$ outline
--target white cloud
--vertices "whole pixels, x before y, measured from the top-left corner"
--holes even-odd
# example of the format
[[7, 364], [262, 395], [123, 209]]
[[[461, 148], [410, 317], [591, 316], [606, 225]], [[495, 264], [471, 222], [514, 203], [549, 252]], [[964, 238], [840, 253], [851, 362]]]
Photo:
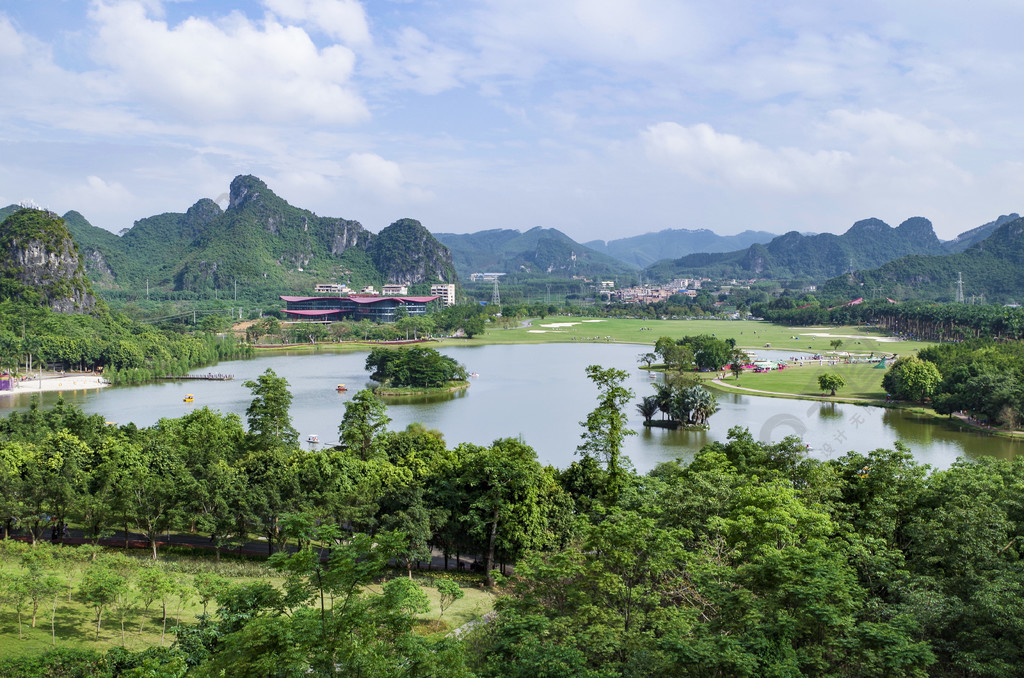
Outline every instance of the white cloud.
[[666, 163], [678, 171], [698, 181], [744, 189], [795, 192], [804, 192], [810, 189], [836, 190], [851, 163], [851, 155], [840, 151], [819, 151], [811, 153], [794, 148], [770, 148], [735, 135], [716, 132], [709, 124], [699, 124], [687, 127], [673, 122], [662, 122], [648, 127], [640, 137], [649, 157]]
[[7, 17], [0, 15], [0, 58], [18, 57], [24, 53], [25, 49], [22, 39], [15, 28]]
[[893, 112], [876, 109], [861, 111], [838, 109], [829, 112], [826, 121], [819, 127], [818, 136], [834, 141], [853, 143], [882, 150], [905, 150], [910, 152], [945, 153], [960, 145], [972, 143], [975, 139], [974, 134], [951, 128], [937, 130], [921, 122]]
[[355, 182], [365, 192], [374, 197], [395, 200], [424, 200], [430, 198], [429, 193], [418, 187], [410, 185], [406, 180], [399, 164], [372, 153], [354, 153], [349, 155], [345, 164], [346, 175]]
[[350, 49], [336, 44], [320, 50], [303, 30], [268, 19], [261, 26], [236, 13], [218, 22], [192, 17], [175, 26], [150, 17], [139, 2], [99, 2], [94, 3], [90, 15], [98, 27], [93, 52], [97, 61], [109, 67], [131, 88], [156, 105], [185, 120], [208, 121], [244, 119], [281, 123], [296, 121], [351, 124], [368, 118], [367, 108], [350, 83], [356, 57]]
[[311, 27], [322, 31], [328, 35], [350, 45], [363, 45], [371, 42], [370, 30], [362, 4], [355, 0], [265, 0], [265, 5], [280, 18], [289, 21], [297, 21]]

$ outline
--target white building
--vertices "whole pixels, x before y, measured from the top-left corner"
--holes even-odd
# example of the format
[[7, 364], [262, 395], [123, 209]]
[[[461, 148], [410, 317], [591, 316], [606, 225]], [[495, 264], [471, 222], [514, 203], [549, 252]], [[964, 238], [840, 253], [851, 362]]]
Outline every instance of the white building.
[[430, 294], [433, 296], [438, 296], [445, 306], [453, 306], [455, 303], [455, 284], [432, 284], [430, 290]]
[[331, 293], [344, 294], [348, 294], [353, 291], [345, 284], [316, 284], [314, 288], [314, 293], [333, 294]]
[[408, 294], [408, 286], [399, 284], [385, 284], [382, 288], [382, 296], [400, 296]]

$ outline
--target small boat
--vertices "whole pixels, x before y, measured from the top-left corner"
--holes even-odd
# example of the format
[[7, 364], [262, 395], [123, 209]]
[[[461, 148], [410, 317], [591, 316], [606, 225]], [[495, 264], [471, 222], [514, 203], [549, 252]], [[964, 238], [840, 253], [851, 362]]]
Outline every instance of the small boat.
[[471, 377], [479, 377], [479, 374], [475, 372], [473, 372], [468, 375]]
[[344, 392], [348, 390], [345, 384], [338, 384], [336, 388], [337, 393], [338, 392]]
[[193, 402], [194, 398], [193, 394], [185, 394], [187, 395], [183, 398], [183, 402]]
[[315, 444], [319, 443], [318, 435], [314, 434], [310, 434], [307, 438], [306, 442], [310, 444]]

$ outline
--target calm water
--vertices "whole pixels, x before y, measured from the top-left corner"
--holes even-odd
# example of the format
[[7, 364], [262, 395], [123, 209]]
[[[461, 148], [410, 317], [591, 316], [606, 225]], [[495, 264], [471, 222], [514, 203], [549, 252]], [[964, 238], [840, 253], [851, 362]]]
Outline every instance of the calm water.
[[[393, 430], [416, 421], [442, 431], [449, 446], [463, 441], [485, 445], [498, 438], [520, 436], [537, 451], [540, 461], [563, 467], [571, 462], [580, 439], [580, 422], [596, 404], [596, 389], [586, 377], [585, 366], [593, 364], [627, 370], [636, 401], [653, 392], [649, 375], [637, 368], [636, 356], [648, 349], [642, 346], [607, 344], [542, 344], [445, 348], [441, 350], [478, 374], [467, 391], [446, 399], [388, 405]], [[962, 431], [946, 423], [923, 420], [882, 408], [719, 394], [720, 411], [711, 418], [708, 433], [645, 429], [634, 405], [629, 408], [631, 427], [641, 433], [626, 440], [626, 452], [638, 470], [647, 471], [663, 460], [689, 458], [705, 443], [725, 439], [730, 426], [745, 425], [759, 440], [776, 441], [795, 433], [810, 445], [811, 455], [827, 459], [851, 450], [866, 452], [901, 440], [910, 446], [917, 460], [944, 469], [957, 458], [984, 455], [1010, 457], [1024, 450], [1018, 442]], [[288, 380], [293, 397], [291, 415], [302, 440], [315, 433], [323, 443], [335, 442], [346, 399], [369, 382], [364, 367], [366, 352], [285, 355], [221, 363], [210, 370], [235, 375], [234, 381], [165, 383], [69, 393], [64, 396], [90, 413], [100, 413], [110, 421], [148, 426], [163, 417], [175, 417], [202, 406], [243, 416], [252, 396], [241, 382], [256, 377], [269, 367]], [[28, 396], [0, 400], [0, 409], [27, 408]], [[195, 403], [181, 402], [186, 392], [195, 394]], [[56, 394], [44, 394], [43, 405], [56, 401]], [[335, 386], [344, 382], [351, 390], [337, 394]]]

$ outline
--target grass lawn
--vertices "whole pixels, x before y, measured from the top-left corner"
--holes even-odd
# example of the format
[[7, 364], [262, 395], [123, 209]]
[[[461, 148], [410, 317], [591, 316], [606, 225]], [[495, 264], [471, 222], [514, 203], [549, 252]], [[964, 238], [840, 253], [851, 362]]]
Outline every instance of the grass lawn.
[[[95, 609], [78, 601], [76, 594], [85, 568], [71, 571], [72, 600], [68, 602], [67, 569], [58, 564], [50, 568], [64, 583], [63, 591], [57, 598], [54, 626], [57, 647], [106, 651], [122, 645], [121, 627], [118, 613], [111, 607], [103, 611], [101, 632], [96, 633]], [[7, 605], [0, 606], [0, 659], [38, 655], [54, 647], [51, 635], [51, 598], [39, 606], [35, 629], [31, 627], [31, 606], [23, 608], [21, 638], [19, 633], [17, 612]], [[217, 572], [234, 584], [257, 580], [269, 581], [280, 587], [284, 579], [258, 561], [222, 561], [219, 565], [209, 558], [169, 555], [161, 557], [162, 566], [175, 574], [178, 580], [190, 585], [197, 572]], [[161, 644], [161, 605], [155, 601], [144, 615], [141, 602], [136, 600], [134, 609], [126, 616], [124, 644], [128, 649], [137, 651]], [[455, 628], [492, 610], [495, 593], [460, 581], [465, 596], [448, 607], [443, 617], [444, 628]], [[203, 610], [193, 593], [192, 599], [181, 602], [179, 614], [179, 598], [173, 594], [168, 601], [167, 633], [163, 645], [168, 646], [174, 642], [173, 628], [180, 615], [181, 624], [194, 624]], [[424, 621], [418, 628], [420, 633], [433, 633], [440, 611], [438, 594], [431, 577], [414, 575], [431, 601], [431, 610], [418, 617]], [[0, 558], [0, 573], [24, 571], [13, 557]], [[132, 553], [144, 564], [149, 564], [146, 552]], [[404, 575], [404, 570], [388, 572], [389, 579]], [[370, 592], [380, 592], [381, 586], [369, 586]], [[211, 601], [208, 612], [216, 611], [216, 603]]]
[[765, 348], [768, 343], [771, 349], [824, 353], [832, 351], [831, 340], [840, 339], [844, 342], [840, 350], [868, 354], [872, 352], [907, 354], [932, 344], [928, 342], [894, 341], [883, 332], [875, 328], [852, 326], [805, 328], [786, 327], [760, 321], [703, 320], [658, 320], [606, 319], [552, 316], [545, 319], [533, 319], [527, 327], [516, 326], [505, 329], [489, 324], [486, 333], [470, 340], [448, 340], [444, 342], [452, 345], [483, 344], [570, 342], [576, 341], [595, 342], [609, 341], [653, 345], [660, 336], [668, 336], [676, 339], [689, 335], [711, 334], [723, 339], [734, 338], [739, 347], [753, 350]]
[[828, 365], [820, 366], [815, 363], [802, 366], [792, 366], [782, 370], [774, 370], [762, 373], [744, 372], [737, 381], [729, 374], [726, 383], [744, 388], [803, 396], [828, 396], [829, 392], [820, 390], [817, 381], [819, 375], [829, 372], [836, 372], [846, 380], [847, 386], [837, 391], [836, 399], [850, 398], [878, 400], [885, 400], [886, 394], [880, 385], [886, 370], [876, 369], [875, 364], [864, 363]]

